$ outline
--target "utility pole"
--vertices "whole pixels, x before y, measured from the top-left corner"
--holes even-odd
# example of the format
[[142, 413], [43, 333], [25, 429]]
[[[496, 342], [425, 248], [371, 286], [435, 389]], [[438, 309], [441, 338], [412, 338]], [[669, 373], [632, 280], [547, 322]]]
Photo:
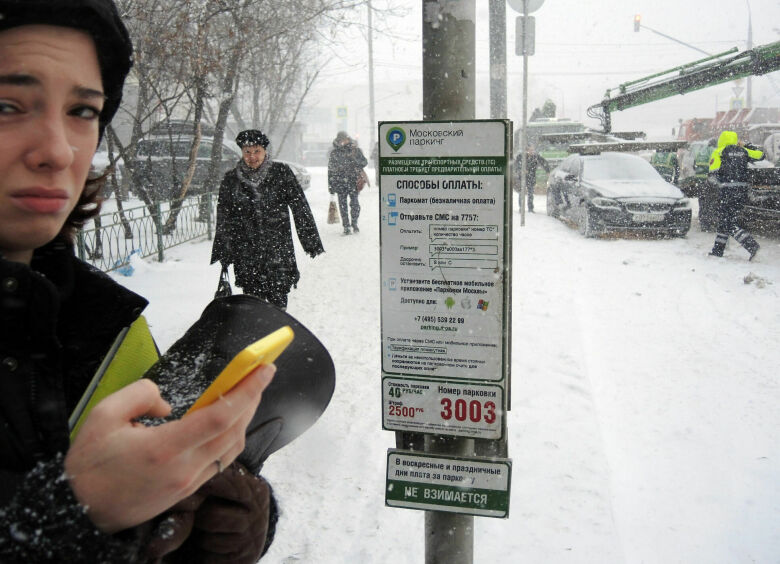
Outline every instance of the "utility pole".
[[[475, 31], [476, 13], [475, 0], [463, 0], [456, 2], [423, 0], [423, 120], [429, 121], [448, 120], [475, 120]], [[471, 564], [473, 560], [473, 516], [456, 513], [425, 511], [425, 564]], [[426, 434], [424, 444], [425, 452], [453, 455], [474, 456], [474, 439]]]
[[490, 82], [490, 117], [494, 119], [505, 119], [507, 115], [506, 54], [506, 0], [490, 0], [489, 13], [489, 30], [490, 42], [489, 46]]
[[520, 202], [521, 226], [525, 226], [525, 215], [528, 185], [527, 187], [527, 127], [528, 75], [528, 41], [526, 40], [528, 33], [527, 25], [528, 23], [528, 0], [523, 0], [523, 7], [522, 30], [523, 40], [522, 44], [523, 68], [522, 113], [522, 122], [523, 126], [520, 152], [521, 158], [520, 182], [521, 180]]
[[373, 41], [372, 8], [371, 0], [367, 0], [368, 22], [368, 46], [369, 68], [369, 91], [370, 135], [370, 143], [369, 151], [373, 151], [376, 141], [377, 127], [375, 115], [375, 102], [374, 79]]
[[457, 2], [422, 0], [423, 6], [423, 120], [466, 120], [475, 118], [475, 21], [476, 15], [475, 0], [462, 0]]
[[[748, 14], [749, 18], [748, 23], [747, 50], [752, 50], [753, 46], [752, 33], [752, 20], [749, 2], [746, 0], [747, 5], [748, 9]], [[746, 98], [746, 108], [752, 108], [752, 77], [748, 75], [747, 79]]]

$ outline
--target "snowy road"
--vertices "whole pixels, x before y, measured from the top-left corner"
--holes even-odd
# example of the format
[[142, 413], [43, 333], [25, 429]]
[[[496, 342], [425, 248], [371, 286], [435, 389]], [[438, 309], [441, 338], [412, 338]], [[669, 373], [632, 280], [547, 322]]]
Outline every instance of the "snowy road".
[[[714, 235], [699, 232], [697, 222], [685, 240], [584, 239], [575, 230], [545, 215], [541, 196], [540, 209], [521, 228], [517, 210], [514, 215], [513, 376], [509, 453], [514, 462], [510, 519], [475, 518], [475, 562], [582, 563], [780, 563], [780, 283], [780, 241], [761, 238], [762, 250], [754, 264], [732, 242], [723, 261], [706, 256]], [[335, 396], [326, 414], [308, 433], [270, 458], [263, 471], [274, 487], [284, 513], [275, 542], [264, 563], [400, 563], [424, 561], [423, 512], [383, 507], [385, 450], [394, 445], [393, 433], [381, 431], [380, 398], [378, 192], [373, 185], [362, 194], [361, 234], [343, 237], [339, 226], [326, 225], [325, 169], [313, 168], [309, 197], [327, 253], [313, 260], [299, 252], [302, 281], [290, 297], [289, 311], [315, 332], [333, 353], [338, 379]], [[203, 242], [175, 248], [166, 263], [142, 262], [131, 278], [116, 278], [152, 300], [147, 315], [161, 347], [165, 350], [197, 317], [217, 287], [218, 268], [207, 265], [211, 243]]]

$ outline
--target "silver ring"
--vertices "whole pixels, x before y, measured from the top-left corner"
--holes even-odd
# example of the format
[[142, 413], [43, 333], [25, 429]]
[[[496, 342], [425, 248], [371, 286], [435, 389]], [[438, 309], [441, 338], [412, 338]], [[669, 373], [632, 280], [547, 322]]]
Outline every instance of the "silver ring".
[[215, 461], [217, 465], [217, 473], [222, 473], [223, 470], [223, 466], [220, 458]]

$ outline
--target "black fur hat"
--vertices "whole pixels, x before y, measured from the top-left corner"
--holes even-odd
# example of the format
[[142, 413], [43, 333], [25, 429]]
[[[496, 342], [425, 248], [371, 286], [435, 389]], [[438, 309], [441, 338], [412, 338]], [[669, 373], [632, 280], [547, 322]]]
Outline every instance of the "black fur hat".
[[235, 141], [240, 148], [247, 146], [252, 146], [259, 145], [266, 149], [270, 142], [267, 136], [260, 131], [255, 129], [241, 131], [237, 136]]
[[121, 102], [124, 81], [132, 65], [132, 41], [120, 17], [113, 0], [0, 0], [0, 31], [26, 25], [48, 25], [73, 28], [85, 31], [93, 38], [96, 48], [106, 100], [99, 119], [100, 137], [115, 114]]

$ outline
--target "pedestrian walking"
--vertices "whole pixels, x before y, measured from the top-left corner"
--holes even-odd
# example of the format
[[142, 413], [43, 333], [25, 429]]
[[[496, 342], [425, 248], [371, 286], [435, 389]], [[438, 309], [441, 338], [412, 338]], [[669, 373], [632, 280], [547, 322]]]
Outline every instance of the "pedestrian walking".
[[[550, 172], [551, 168], [548, 162], [542, 156], [537, 153], [534, 144], [529, 144], [527, 148], [526, 171], [527, 208], [530, 213], [534, 213], [534, 193], [536, 182], [536, 177], [537, 169], [540, 165], [545, 171]], [[517, 184], [517, 191], [520, 192], [519, 201], [519, 205], [521, 209], [523, 205], [521, 189], [520, 176], [522, 173], [522, 153], [518, 153], [515, 159], [515, 173]]]
[[282, 309], [286, 309], [290, 290], [301, 279], [295, 256], [290, 217], [291, 210], [299, 240], [305, 252], [313, 258], [324, 251], [315, 221], [302, 189], [288, 165], [273, 160], [268, 150], [269, 138], [260, 131], [253, 129], [240, 132], [235, 140], [242, 152], [242, 158], [233, 169], [226, 173], [220, 185], [215, 234], [210, 263], [220, 262], [224, 268], [234, 264], [235, 284], [243, 289], [244, 293], [258, 296]]
[[717, 231], [712, 250], [709, 254], [718, 257], [722, 257], [730, 235], [746, 249], [752, 262], [760, 247], [750, 233], [738, 226], [738, 216], [747, 199], [749, 183], [748, 163], [765, 159], [763, 152], [750, 144], [744, 144], [738, 140], [738, 134], [733, 131], [723, 131], [719, 136], [717, 148], [713, 152], [710, 159], [708, 181], [714, 184], [718, 189]]
[[328, 174], [329, 192], [337, 196], [345, 236], [352, 232], [359, 233], [358, 220], [360, 212], [358, 181], [364, 168], [368, 162], [356, 142], [350, 138], [346, 132], [340, 130], [333, 142], [333, 147], [329, 155]]

